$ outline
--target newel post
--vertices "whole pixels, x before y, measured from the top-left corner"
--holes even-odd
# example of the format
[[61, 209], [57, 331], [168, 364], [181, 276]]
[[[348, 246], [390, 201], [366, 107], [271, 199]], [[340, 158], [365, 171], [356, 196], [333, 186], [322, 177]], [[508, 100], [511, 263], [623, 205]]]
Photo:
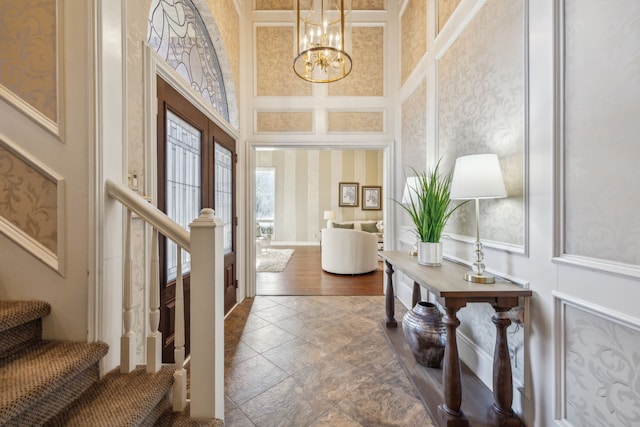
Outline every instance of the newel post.
[[224, 419], [224, 284], [223, 280], [224, 264], [223, 242], [224, 230], [223, 222], [215, 217], [212, 209], [206, 208], [201, 210], [201, 215], [190, 224], [191, 240], [191, 294], [190, 298], [191, 368], [191, 405], [190, 414], [192, 418], [213, 418]]

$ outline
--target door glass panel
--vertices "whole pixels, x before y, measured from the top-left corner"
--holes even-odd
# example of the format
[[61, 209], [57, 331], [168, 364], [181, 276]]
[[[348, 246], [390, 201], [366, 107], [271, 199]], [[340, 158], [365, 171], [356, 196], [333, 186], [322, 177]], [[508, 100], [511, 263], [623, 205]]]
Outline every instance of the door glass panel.
[[233, 250], [232, 239], [232, 193], [233, 189], [232, 182], [232, 152], [218, 143], [215, 143], [215, 210], [216, 216], [222, 220], [224, 224], [224, 253], [227, 254]]
[[[171, 111], [167, 111], [167, 133], [166, 137], [167, 145], [166, 171], [167, 181], [166, 208], [167, 215], [181, 226], [187, 229], [189, 224], [198, 217], [201, 209], [201, 143], [202, 135], [200, 131], [175, 115]], [[167, 262], [167, 281], [176, 279], [177, 260], [176, 255], [176, 244], [168, 239], [166, 256]], [[182, 257], [183, 262], [182, 269], [184, 275], [190, 271], [190, 254], [183, 250]]]

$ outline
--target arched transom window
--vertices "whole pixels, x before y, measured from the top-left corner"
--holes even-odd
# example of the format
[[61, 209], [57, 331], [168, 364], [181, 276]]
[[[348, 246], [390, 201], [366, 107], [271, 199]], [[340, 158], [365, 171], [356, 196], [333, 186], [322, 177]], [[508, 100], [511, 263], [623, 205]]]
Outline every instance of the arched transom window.
[[148, 26], [148, 44], [194, 88], [225, 120], [229, 121], [229, 112], [223, 78], [218, 59], [215, 49], [201, 16], [191, 0], [153, 0], [150, 10]]

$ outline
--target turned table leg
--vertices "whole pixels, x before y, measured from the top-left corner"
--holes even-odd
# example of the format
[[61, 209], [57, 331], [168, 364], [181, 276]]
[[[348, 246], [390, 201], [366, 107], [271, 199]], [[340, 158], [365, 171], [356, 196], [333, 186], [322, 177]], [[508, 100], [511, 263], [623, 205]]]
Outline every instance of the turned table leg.
[[[493, 388], [494, 400], [493, 409], [500, 418], [500, 426], [522, 426], [521, 421], [517, 415], [512, 411], [513, 390], [512, 379], [512, 372], [509, 353], [507, 335], [507, 329], [510, 325], [511, 321], [507, 316], [510, 307], [494, 307], [496, 314], [491, 318], [496, 327], [496, 340], [494, 354], [493, 377]], [[511, 304], [517, 304], [517, 300], [515, 302]]]
[[394, 271], [391, 263], [385, 260], [386, 268], [387, 279], [385, 301], [386, 315], [385, 322], [387, 328], [397, 327], [397, 322], [394, 317], [395, 309], [395, 300], [393, 286], [393, 275]]
[[445, 315], [443, 319], [447, 332], [447, 337], [443, 362], [443, 368], [444, 404], [438, 407], [439, 414], [445, 425], [449, 427], [468, 426], [468, 421], [461, 410], [462, 395], [460, 365], [456, 335], [456, 329], [461, 324], [457, 316], [457, 311], [462, 307], [456, 306], [445, 306]]
[[414, 281], [413, 285], [412, 296], [412, 306], [411, 308], [415, 307], [416, 305], [421, 299], [420, 285], [416, 282]]

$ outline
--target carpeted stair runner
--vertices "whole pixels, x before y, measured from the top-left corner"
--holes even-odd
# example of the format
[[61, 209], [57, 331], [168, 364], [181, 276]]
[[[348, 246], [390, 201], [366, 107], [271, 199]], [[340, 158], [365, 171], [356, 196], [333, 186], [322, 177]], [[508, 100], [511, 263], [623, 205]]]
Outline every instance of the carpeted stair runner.
[[121, 374], [117, 369], [106, 375], [93, 387], [88, 390], [75, 402], [69, 407], [59, 413], [47, 426], [84, 426], [101, 427], [124, 426], [152, 426], [164, 411], [171, 408], [170, 395], [169, 391], [172, 385], [174, 368], [169, 366], [163, 366], [159, 372], [154, 374], [147, 374], [144, 367], [138, 367], [132, 372], [128, 374]]
[[6, 357], [20, 350], [38, 342], [41, 338], [42, 332], [42, 318], [46, 316], [50, 313], [51, 308], [49, 304], [41, 301], [0, 301], [0, 358]]
[[147, 374], [144, 367], [139, 367], [130, 374], [121, 374], [116, 370], [99, 379], [99, 361], [108, 353], [108, 346], [103, 343], [80, 343], [42, 340], [42, 318], [51, 312], [50, 304], [35, 301], [15, 302], [0, 301], [0, 425], [5, 426], [109, 426], [223, 426], [220, 420], [191, 420], [187, 411], [173, 414], [171, 406], [171, 390], [174, 367], [165, 365], [157, 374]]

